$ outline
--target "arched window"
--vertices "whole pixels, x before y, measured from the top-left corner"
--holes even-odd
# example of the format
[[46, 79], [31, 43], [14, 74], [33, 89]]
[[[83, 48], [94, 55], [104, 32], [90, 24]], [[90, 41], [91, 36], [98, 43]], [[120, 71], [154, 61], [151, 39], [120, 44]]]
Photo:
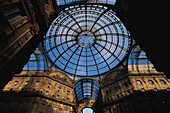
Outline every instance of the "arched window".
[[43, 71], [47, 70], [47, 66], [46, 59], [42, 51], [38, 48], [31, 54], [31, 55], [29, 60], [27, 64], [24, 66], [23, 70], [27, 71], [32, 70], [36, 71], [39, 70], [45, 70]]
[[96, 81], [92, 79], [83, 79], [79, 81], [78, 81], [75, 86], [76, 90], [76, 94], [78, 99], [80, 100], [86, 98], [90, 98], [94, 100], [96, 100], [98, 97], [99, 90], [100, 84]]
[[142, 50], [141, 49], [139, 46], [136, 46], [131, 52], [131, 53], [128, 60], [128, 70], [131, 71], [136, 71], [140, 72], [143, 71], [147, 71], [149, 72], [155, 70], [154, 66], [148, 59], [145, 52]]

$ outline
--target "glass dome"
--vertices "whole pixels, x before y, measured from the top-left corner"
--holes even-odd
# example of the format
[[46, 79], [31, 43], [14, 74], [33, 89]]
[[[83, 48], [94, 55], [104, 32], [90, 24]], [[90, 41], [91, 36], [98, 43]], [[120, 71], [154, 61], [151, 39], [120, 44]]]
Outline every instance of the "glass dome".
[[92, 110], [94, 109], [89, 108], [85, 108], [81, 110], [83, 111], [80, 113], [96, 113]]
[[48, 31], [45, 37], [44, 43], [44, 47], [47, 54], [52, 63], [51, 67], [55, 65], [56, 66], [65, 71], [74, 75], [85, 76], [90, 76], [99, 75], [104, 73], [112, 69], [118, 65], [122, 61], [126, 54], [129, 48], [130, 41], [129, 34], [125, 27], [119, 18], [115, 14], [112, 10], [105, 6], [101, 5], [74, 5], [76, 6], [71, 6], [62, 11], [58, 16], [53, 22]]
[[83, 79], [79, 81], [75, 84], [76, 92], [76, 93], [78, 100], [80, 100], [86, 98], [91, 98], [95, 100], [99, 97], [98, 96], [100, 85], [98, 82], [92, 79]]
[[41, 70], [46, 71], [47, 69], [47, 64], [46, 59], [42, 51], [38, 48], [36, 48], [36, 50], [32, 53], [28, 62], [23, 68], [24, 71], [37, 71]]
[[151, 72], [152, 71], [156, 71], [156, 68], [155, 70], [154, 66], [148, 59], [145, 52], [142, 50], [141, 49], [139, 46], [137, 46], [133, 48], [128, 60], [128, 70], [131, 71], [136, 71], [140, 72], [145, 71]]
[[111, 4], [115, 4], [116, 0], [56, 0], [58, 6], [67, 5], [71, 4], [75, 4], [83, 2], [92, 3], [98, 3]]

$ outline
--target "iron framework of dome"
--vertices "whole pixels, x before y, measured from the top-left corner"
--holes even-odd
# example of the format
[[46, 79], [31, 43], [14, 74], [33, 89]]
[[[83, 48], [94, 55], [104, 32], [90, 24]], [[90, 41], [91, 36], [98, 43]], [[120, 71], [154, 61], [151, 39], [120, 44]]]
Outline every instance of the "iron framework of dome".
[[99, 97], [98, 96], [100, 85], [98, 82], [92, 79], [83, 79], [79, 81], [75, 84], [76, 92], [76, 93], [78, 100], [80, 100], [86, 98], [93, 98], [91, 99], [95, 100]]
[[56, 0], [58, 6], [60, 6], [72, 4], [76, 4], [84, 2], [91, 3], [97, 3], [110, 4], [115, 4], [116, 0]]
[[122, 61], [126, 54], [129, 48], [130, 42], [129, 34], [125, 27], [119, 18], [115, 14], [112, 10], [105, 6], [101, 5], [74, 5], [76, 6], [71, 6], [67, 8], [59, 13], [58, 17], [54, 20], [47, 33], [44, 40], [44, 47], [47, 54], [52, 63], [51, 66], [56, 66], [65, 71], [74, 75], [85, 76], [90, 76], [99, 75], [104, 73], [116, 67]]

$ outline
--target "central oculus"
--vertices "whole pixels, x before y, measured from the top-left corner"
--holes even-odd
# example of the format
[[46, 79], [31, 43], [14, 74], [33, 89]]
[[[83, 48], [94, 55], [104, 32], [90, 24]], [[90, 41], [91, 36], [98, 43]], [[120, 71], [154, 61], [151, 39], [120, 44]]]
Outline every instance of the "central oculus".
[[90, 47], [94, 44], [95, 40], [95, 36], [93, 35], [94, 34], [88, 31], [83, 31], [85, 32], [80, 33], [77, 39], [79, 45], [85, 48], [89, 48]]

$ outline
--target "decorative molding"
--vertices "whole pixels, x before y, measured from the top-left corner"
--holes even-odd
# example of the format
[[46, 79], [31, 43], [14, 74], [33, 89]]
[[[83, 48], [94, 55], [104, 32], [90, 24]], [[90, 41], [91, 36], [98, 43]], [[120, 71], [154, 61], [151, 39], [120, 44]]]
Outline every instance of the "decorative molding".
[[0, 53], [0, 65], [1, 63], [0, 68], [6, 63], [20, 50], [21, 50], [21, 49], [34, 35], [34, 33], [32, 29], [28, 29], [24, 34], [23, 32], [23, 35], [19, 37], [16, 41], [9, 45], [5, 50]]

